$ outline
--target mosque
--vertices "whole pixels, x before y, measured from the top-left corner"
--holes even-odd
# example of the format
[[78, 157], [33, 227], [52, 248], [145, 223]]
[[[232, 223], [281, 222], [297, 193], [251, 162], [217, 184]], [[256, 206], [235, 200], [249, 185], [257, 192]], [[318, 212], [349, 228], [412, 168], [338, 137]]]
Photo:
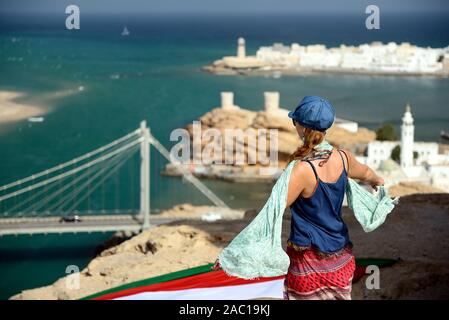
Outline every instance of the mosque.
[[[411, 111], [411, 106], [407, 104], [402, 120], [400, 141], [372, 141], [367, 145], [367, 156], [358, 156], [357, 159], [373, 168], [386, 173], [391, 176], [392, 182], [405, 181], [417, 181], [436, 186], [449, 191], [449, 152], [441, 153], [439, 144], [435, 142], [414, 142], [414, 120]], [[396, 146], [400, 146], [400, 163], [396, 164], [391, 159], [391, 153]]]

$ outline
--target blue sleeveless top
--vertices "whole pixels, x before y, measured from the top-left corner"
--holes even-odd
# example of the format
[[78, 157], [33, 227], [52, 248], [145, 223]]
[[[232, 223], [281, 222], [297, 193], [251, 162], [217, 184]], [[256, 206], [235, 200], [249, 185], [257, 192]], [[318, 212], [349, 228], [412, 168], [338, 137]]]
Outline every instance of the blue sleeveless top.
[[320, 180], [313, 164], [308, 160], [302, 160], [307, 162], [311, 165], [317, 181], [317, 185], [312, 196], [308, 198], [299, 196], [290, 207], [292, 215], [291, 224], [291, 231], [289, 239], [292, 243], [300, 246], [311, 247], [315, 248], [324, 253], [332, 253], [343, 249], [346, 245], [351, 244], [347, 227], [341, 217], [341, 212], [346, 186], [348, 182], [347, 172], [343, 158], [339, 150], [343, 165], [343, 170], [337, 181], [333, 183], [327, 183]]

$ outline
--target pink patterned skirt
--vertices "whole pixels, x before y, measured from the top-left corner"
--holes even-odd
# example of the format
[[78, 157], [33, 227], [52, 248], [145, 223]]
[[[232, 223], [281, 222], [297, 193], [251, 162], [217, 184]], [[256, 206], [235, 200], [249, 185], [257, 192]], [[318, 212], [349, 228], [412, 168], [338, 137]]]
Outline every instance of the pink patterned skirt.
[[351, 288], [352, 280], [355, 269], [355, 260], [350, 247], [346, 247], [337, 253], [326, 256], [311, 248], [301, 249], [289, 242], [287, 246], [287, 253], [290, 258], [290, 265], [284, 283], [284, 299], [291, 300], [326, 300], [330, 299], [335, 300], [351, 300]]

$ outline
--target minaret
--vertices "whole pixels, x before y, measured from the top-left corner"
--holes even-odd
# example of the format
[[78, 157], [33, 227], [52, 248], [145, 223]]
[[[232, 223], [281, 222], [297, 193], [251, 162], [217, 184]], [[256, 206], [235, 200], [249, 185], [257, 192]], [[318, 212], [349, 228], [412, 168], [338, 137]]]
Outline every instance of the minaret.
[[244, 58], [246, 57], [245, 40], [245, 39], [241, 37], [238, 39], [237, 56], [239, 58]]
[[402, 116], [401, 137], [401, 167], [406, 168], [413, 166], [413, 158], [414, 136], [414, 129], [413, 118], [411, 112], [410, 104], [408, 102], [403, 118]]

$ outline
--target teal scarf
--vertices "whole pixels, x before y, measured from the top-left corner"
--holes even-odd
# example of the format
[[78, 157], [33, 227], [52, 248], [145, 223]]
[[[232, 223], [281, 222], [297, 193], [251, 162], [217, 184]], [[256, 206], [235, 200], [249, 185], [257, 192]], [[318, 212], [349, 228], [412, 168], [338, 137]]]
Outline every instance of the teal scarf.
[[[282, 247], [281, 241], [282, 223], [283, 214], [286, 208], [290, 175], [296, 161], [292, 161], [287, 167], [277, 181], [273, 188], [269, 198], [262, 209], [250, 224], [235, 237], [231, 242], [219, 255], [218, 259], [222, 268], [227, 274], [246, 279], [277, 276], [286, 274], [290, 263], [288, 256]], [[369, 232], [380, 226], [399, 201], [399, 196], [392, 200], [384, 187], [380, 186], [377, 195], [372, 194], [361, 186], [354, 180], [349, 178], [346, 190], [348, 205], [354, 213], [357, 220], [365, 232]], [[327, 141], [323, 142], [315, 147], [316, 150], [332, 150], [332, 146]]]

